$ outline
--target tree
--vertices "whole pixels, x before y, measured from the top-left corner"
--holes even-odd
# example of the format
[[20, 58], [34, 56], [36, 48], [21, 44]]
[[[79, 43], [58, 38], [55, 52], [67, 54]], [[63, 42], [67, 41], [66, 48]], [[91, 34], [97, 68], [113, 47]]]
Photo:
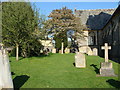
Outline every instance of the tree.
[[56, 37], [62, 40], [58, 40], [63, 42], [67, 34], [67, 31], [70, 30], [74, 30], [75, 32], [73, 37], [76, 38], [76, 36], [82, 37], [83, 35], [83, 33], [82, 28], [86, 28], [82, 25], [81, 26], [80, 19], [81, 18], [76, 17], [73, 13], [71, 9], [66, 9], [68, 8], [64, 7], [61, 9], [57, 9], [52, 11], [48, 17], [50, 17], [50, 19], [48, 19], [46, 23], [47, 23], [46, 26], [47, 29], [49, 33], [53, 33], [55, 37]]
[[15, 46], [16, 48], [16, 60], [18, 60], [19, 52], [20, 52], [19, 49], [20, 47], [21, 51], [21, 52], [25, 52], [27, 50], [28, 46], [32, 46], [29, 44], [32, 43], [34, 41], [36, 41], [36, 38], [33, 37], [33, 31], [34, 33], [35, 29], [38, 29], [38, 17], [37, 12], [33, 10], [31, 4], [27, 2], [3, 2], [2, 5], [2, 34], [3, 42], [5, 45], [6, 46]]
[[40, 15], [40, 22], [39, 29], [40, 35], [42, 40], [47, 40], [48, 38], [48, 33], [46, 27], [45, 29], [46, 21], [46, 16], [44, 15]]
[[[68, 43], [67, 36], [65, 33], [66, 36], [62, 37], [63, 34], [59, 33], [61, 34], [55, 35], [54, 36], [55, 44], [55, 48], [60, 49], [61, 49], [61, 43], [63, 42], [64, 43], [64, 47], [67, 47], [68, 45], [67, 41]], [[58, 39], [58, 37], [59, 37], [59, 38]]]

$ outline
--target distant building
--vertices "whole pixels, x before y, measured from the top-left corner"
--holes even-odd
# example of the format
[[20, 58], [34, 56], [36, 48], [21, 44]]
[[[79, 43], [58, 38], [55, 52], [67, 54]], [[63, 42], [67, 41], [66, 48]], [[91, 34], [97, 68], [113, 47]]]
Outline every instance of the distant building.
[[52, 48], [54, 48], [54, 44], [52, 40], [40, 40], [41, 44], [44, 46], [44, 50], [49, 49], [49, 51], [52, 51]]

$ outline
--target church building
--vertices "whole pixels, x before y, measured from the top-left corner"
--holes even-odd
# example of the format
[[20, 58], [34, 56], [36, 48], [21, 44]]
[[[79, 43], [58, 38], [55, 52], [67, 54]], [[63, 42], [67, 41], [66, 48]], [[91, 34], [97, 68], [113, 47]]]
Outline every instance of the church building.
[[88, 30], [83, 30], [85, 35], [86, 35], [85, 39], [81, 39], [77, 40], [79, 41], [79, 47], [90, 47], [91, 49], [96, 48], [98, 49], [98, 54], [99, 56], [103, 56], [104, 55], [104, 51], [100, 48], [105, 44], [103, 43], [108, 43], [109, 46], [111, 46], [111, 50], [109, 50], [109, 59], [110, 59], [120, 62], [120, 4], [117, 9], [103, 9], [87, 10], [76, 10], [75, 8], [74, 12], [76, 16], [76, 17], [80, 17], [81, 21], [81, 23], [87, 27], [88, 27]]

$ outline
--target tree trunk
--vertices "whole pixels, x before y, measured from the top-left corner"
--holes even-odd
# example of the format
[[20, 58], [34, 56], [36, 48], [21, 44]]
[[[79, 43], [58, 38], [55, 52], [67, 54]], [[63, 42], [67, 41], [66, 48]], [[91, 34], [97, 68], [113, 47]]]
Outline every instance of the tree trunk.
[[16, 59], [18, 62], [19, 54], [18, 56], [19, 52], [19, 46], [16, 42]]

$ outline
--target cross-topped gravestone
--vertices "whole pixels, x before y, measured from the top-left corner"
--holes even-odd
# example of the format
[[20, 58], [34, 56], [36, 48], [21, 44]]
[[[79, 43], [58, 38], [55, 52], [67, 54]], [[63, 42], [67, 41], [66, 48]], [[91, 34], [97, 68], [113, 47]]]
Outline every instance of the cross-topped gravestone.
[[104, 52], [105, 56], [105, 62], [108, 62], [108, 50], [111, 49], [111, 46], [108, 46], [108, 44], [106, 42], [104, 47], [103, 45], [102, 48], [103, 49], [105, 50], [105, 54]]
[[106, 42], [104, 47], [103, 45], [102, 48], [103, 49], [105, 50], [105, 62], [101, 62], [100, 75], [101, 76], [116, 76], [114, 72], [114, 69], [112, 67], [112, 63], [110, 62], [108, 62], [108, 50], [111, 49], [111, 46], [108, 46], [108, 44]]

